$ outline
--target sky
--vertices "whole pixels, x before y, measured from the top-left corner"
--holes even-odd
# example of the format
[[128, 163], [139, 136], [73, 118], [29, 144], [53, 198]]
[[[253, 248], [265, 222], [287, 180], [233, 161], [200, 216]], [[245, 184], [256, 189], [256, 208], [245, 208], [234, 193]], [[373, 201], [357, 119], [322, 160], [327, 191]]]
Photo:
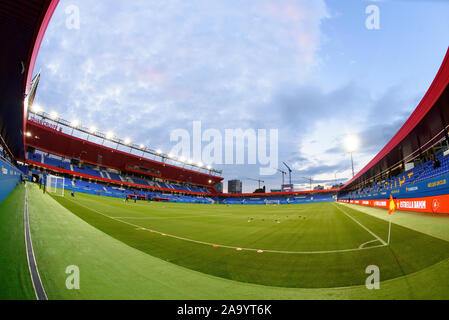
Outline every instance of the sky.
[[[35, 68], [42, 74], [35, 102], [48, 112], [56, 112], [63, 118], [71, 121], [76, 119], [86, 127], [94, 126], [104, 132], [112, 131], [115, 135], [166, 153], [178, 151], [171, 135], [181, 130], [193, 136], [193, 121], [200, 121], [203, 130], [212, 129], [221, 136], [223, 160], [229, 143], [224, 140], [226, 129], [265, 130], [275, 129], [278, 133], [277, 148], [270, 144], [269, 150], [276, 152], [277, 162], [269, 164], [271, 169], [284, 168], [283, 161], [293, 169], [292, 180], [298, 190], [308, 188], [309, 183], [304, 177], [312, 177], [314, 185], [320, 184], [328, 187], [336, 182], [345, 182], [352, 176], [350, 154], [344, 150], [342, 141], [349, 133], [360, 138], [360, 147], [353, 153], [355, 172], [361, 170], [394, 135], [416, 107], [435, 77], [449, 45], [449, 1], [435, 0], [375, 0], [249, 0], [245, 1], [227, 0], [111, 0], [105, 1], [61, 0], [46, 32]], [[246, 158], [243, 164], [219, 162], [207, 163], [223, 172], [225, 192], [228, 179], [242, 179], [245, 192], [253, 192], [258, 183], [247, 179], [262, 179], [267, 190], [280, 188], [281, 173], [261, 175], [259, 157], [254, 165]], [[378, 9], [378, 28], [367, 29], [366, 20], [372, 21], [372, 11], [366, 12], [367, 7], [375, 5]], [[194, 140], [190, 140], [190, 149], [176, 155], [202, 162], [193, 152]], [[208, 142], [202, 141], [203, 151]]]

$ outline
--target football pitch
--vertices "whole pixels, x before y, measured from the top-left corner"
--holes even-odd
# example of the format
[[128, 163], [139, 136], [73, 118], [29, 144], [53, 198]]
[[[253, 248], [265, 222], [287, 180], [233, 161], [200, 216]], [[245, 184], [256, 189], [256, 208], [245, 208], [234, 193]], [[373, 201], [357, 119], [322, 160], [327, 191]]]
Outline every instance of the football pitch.
[[[117, 198], [102, 197], [78, 193], [73, 199], [67, 190], [65, 197], [43, 195], [35, 185], [29, 185], [29, 206], [33, 240], [42, 280], [51, 298], [201, 298], [237, 299], [255, 297], [264, 299], [289, 298], [449, 298], [449, 241], [393, 223], [391, 243], [387, 245], [388, 221], [346, 205], [330, 203], [261, 206], [185, 204], [125, 201]], [[64, 265], [80, 265], [84, 287], [78, 293], [64, 289]], [[367, 267], [374, 265], [380, 269], [381, 290], [366, 290]], [[155, 279], [165, 286], [181, 275], [189, 284], [188, 289], [179, 282], [170, 287], [174, 292], [154, 291]], [[225, 281], [227, 289], [208, 294], [204, 286], [213, 286], [218, 279]], [[114, 282], [119, 288], [106, 283], [113, 268], [120, 268]], [[149, 268], [146, 262], [136, 262], [146, 258], [156, 259], [158, 266]], [[181, 269], [174, 275], [173, 266]], [[121, 248], [114, 250], [110, 248], [119, 244]], [[258, 291], [257, 296], [246, 291]]]
[[384, 280], [390, 279], [418, 271], [449, 257], [449, 243], [399, 226], [394, 226], [392, 244], [387, 246], [388, 223], [349, 207], [335, 203], [319, 203], [272, 206], [248, 205], [227, 206], [223, 205], [187, 204], [124, 201], [120, 199], [94, 196], [78, 193], [74, 199], [67, 193], [65, 197], [54, 197], [58, 202], [85, 221], [113, 237], [137, 249], [170, 262], [201, 272], [238, 281], [274, 286], [310, 288], [339, 287], [364, 284], [367, 277], [366, 268], [370, 265], [379, 266]]

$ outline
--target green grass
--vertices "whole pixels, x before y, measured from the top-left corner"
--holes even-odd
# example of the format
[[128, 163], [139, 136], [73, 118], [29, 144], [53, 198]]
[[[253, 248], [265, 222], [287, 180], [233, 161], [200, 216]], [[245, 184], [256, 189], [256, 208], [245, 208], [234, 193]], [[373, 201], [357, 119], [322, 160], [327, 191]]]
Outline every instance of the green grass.
[[[385, 280], [383, 268], [381, 266], [381, 290], [368, 290], [362, 285], [340, 288], [322, 288], [316, 289], [288, 288], [250, 284], [213, 276], [176, 265], [162, 260], [136, 249], [88, 224], [74, 215], [49, 196], [43, 196], [35, 186], [31, 186], [29, 193], [31, 227], [37, 262], [49, 299], [449, 299], [449, 262], [448, 258], [413, 273], [390, 280]], [[81, 271], [81, 290], [66, 290], [65, 285], [65, 267], [73, 264], [79, 266]], [[110, 214], [114, 210], [124, 211], [119, 207], [120, 203], [112, 199], [77, 195], [77, 201], [97, 203], [111, 202]], [[124, 231], [117, 224], [108, 226], [108, 231]], [[91, 219], [102, 215], [86, 210], [85, 215]], [[421, 258], [422, 252], [415, 250], [415, 265]], [[339, 265], [340, 269], [354, 269], [354, 264]], [[208, 254], [215, 255], [223, 248], [214, 248]], [[251, 258], [258, 259], [266, 255], [253, 253]], [[187, 258], [191, 253], [180, 250], [180, 254]], [[170, 252], [171, 242], [165, 242], [166, 249]], [[432, 255], [433, 247], [427, 247], [428, 255]], [[412, 236], [427, 238], [413, 231]], [[409, 241], [411, 246], [417, 245], [412, 237]], [[148, 234], [134, 229], [133, 234]], [[313, 271], [316, 266], [310, 264], [308, 270]], [[284, 267], [280, 265], [278, 273], [284, 272]], [[140, 206], [130, 203], [129, 208]], [[145, 238], [147, 243], [152, 243], [152, 239]], [[246, 209], [236, 207], [230, 211]], [[273, 211], [281, 207], [270, 207]], [[159, 236], [166, 241], [171, 239]], [[369, 249], [368, 253], [378, 249]], [[234, 254], [234, 250], [230, 250], [230, 255]], [[135, 239], [130, 234], [128, 239]], [[182, 204], [177, 208], [185, 208]], [[112, 222], [116, 221], [103, 217]], [[399, 233], [393, 233], [398, 237]], [[100, 224], [100, 220], [95, 221]], [[394, 227], [399, 230], [399, 226]]]
[[[392, 217], [393, 221], [396, 223], [416, 231], [428, 234], [434, 237], [449, 241], [449, 214], [435, 214], [404, 211], [396, 211]], [[371, 215], [380, 219], [387, 220], [390, 218], [385, 214], [386, 210], [384, 209], [346, 204], [345, 205], [356, 209], [367, 214]]]
[[[278, 206], [234, 206], [160, 203], [125, 203], [122, 199], [106, 198], [77, 193], [76, 199], [56, 197], [58, 202], [91, 225], [122, 242], [141, 251], [175, 264], [204, 273], [237, 281], [272, 286], [307, 288], [322, 288], [343, 287], [364, 284], [366, 277], [365, 269], [369, 265], [378, 265], [382, 273], [382, 279], [387, 280], [413, 273], [449, 258], [449, 242], [397, 225], [393, 226], [393, 240], [391, 245], [358, 250], [361, 244], [374, 240], [372, 246], [382, 245], [374, 236], [353, 220], [354, 219], [383, 239], [387, 238], [388, 223], [354, 209], [343, 207], [333, 203]], [[247, 250], [240, 251], [222, 246], [262, 249], [263, 253]], [[170, 236], [162, 236], [139, 228], [152, 229]], [[326, 251], [322, 253], [306, 253], [311, 251]], [[347, 252], [339, 252], [339, 250], [355, 249]], [[221, 245], [217, 249], [212, 244]], [[198, 242], [186, 241], [190, 239]]]
[[31, 281], [27, 261], [25, 245], [24, 224], [24, 186], [20, 185], [6, 198], [0, 204], [0, 300], [13, 300], [18, 299], [22, 300], [31, 299], [35, 299], [34, 290]]

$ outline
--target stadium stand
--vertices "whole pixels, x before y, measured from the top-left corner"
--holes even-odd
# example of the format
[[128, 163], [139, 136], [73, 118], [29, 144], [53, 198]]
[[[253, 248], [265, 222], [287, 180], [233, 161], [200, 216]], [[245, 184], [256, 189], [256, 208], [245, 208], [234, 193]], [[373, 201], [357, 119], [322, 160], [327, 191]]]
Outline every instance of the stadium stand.
[[[27, 159], [32, 161], [36, 165], [42, 164], [46, 165], [46, 168], [63, 169], [67, 171], [66, 173], [74, 175], [81, 174], [86, 178], [90, 178], [92, 179], [99, 178], [113, 183], [120, 184], [127, 183], [142, 187], [150, 187], [163, 188], [173, 192], [204, 193], [210, 194], [209, 190], [205, 188], [193, 186], [186, 186], [176, 183], [167, 181], [161, 182], [156, 182], [140, 177], [136, 177], [134, 173], [130, 173], [129, 175], [122, 173], [122, 175], [112, 172], [107, 173], [108, 178], [105, 178], [105, 172], [90, 167], [86, 165], [70, 165], [70, 161], [62, 158], [58, 156], [36, 150], [36, 151], [27, 153]], [[93, 190], [123, 196], [123, 192], [118, 192], [114, 189], [109, 189], [101, 184], [92, 183], [88, 184], [78, 179], [73, 180], [75, 183], [75, 189], [79, 191], [84, 191], [89, 192]], [[145, 196], [149, 193], [138, 193], [143, 196]], [[21, 171], [25, 172], [26, 168], [24, 166]], [[99, 182], [103, 183], [106, 181], [101, 181]]]

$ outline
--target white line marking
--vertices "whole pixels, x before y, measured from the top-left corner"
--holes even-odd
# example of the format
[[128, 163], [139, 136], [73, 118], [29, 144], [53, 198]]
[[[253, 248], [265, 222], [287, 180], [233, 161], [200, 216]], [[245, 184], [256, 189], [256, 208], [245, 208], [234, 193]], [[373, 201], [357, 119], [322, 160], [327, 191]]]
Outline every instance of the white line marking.
[[[141, 230], [142, 228], [146, 231], [152, 230], [154, 233], [173, 238], [180, 240], [211, 246], [216, 245], [223, 248], [227, 248], [235, 250], [239, 248], [243, 250], [256, 252], [261, 249], [240, 247], [224, 245], [196, 240], [182, 237], [158, 231], [153, 229], [149, 227], [145, 227], [141, 226], [118, 219], [107, 215], [94, 209], [88, 207], [74, 201], [70, 199], [66, 198], [66, 199], [75, 203], [80, 206], [97, 213], [101, 215], [116, 221], [129, 225], [133, 227]], [[357, 248], [347, 249], [333, 250], [311, 251], [290, 251], [272, 250], [268, 250], [262, 249], [265, 252], [273, 253], [292, 254], [320, 254], [337, 253], [357, 251], [378, 248], [386, 246], [386, 244], [375, 246], [365, 248]]]
[[342, 209], [336, 205], [334, 204], [336, 208], [346, 215], [348, 217], [351, 219], [365, 230], [368, 232], [378, 240], [384, 245], [387, 245], [387, 243], [373, 232], [366, 227], [354, 218], [348, 214]]
[[42, 283], [35, 258], [32, 242], [29, 222], [28, 209], [28, 201], [27, 186], [27, 182], [25, 182], [25, 192], [24, 215], [25, 235], [26, 253], [28, 266], [30, 273], [32, 283], [37, 300], [48, 300], [45, 290]]
[[374, 240], [368, 241], [360, 245], [359, 248], [364, 248], [364, 246], [370, 243], [371, 243], [379, 241], [380, 240], [375, 239]]

